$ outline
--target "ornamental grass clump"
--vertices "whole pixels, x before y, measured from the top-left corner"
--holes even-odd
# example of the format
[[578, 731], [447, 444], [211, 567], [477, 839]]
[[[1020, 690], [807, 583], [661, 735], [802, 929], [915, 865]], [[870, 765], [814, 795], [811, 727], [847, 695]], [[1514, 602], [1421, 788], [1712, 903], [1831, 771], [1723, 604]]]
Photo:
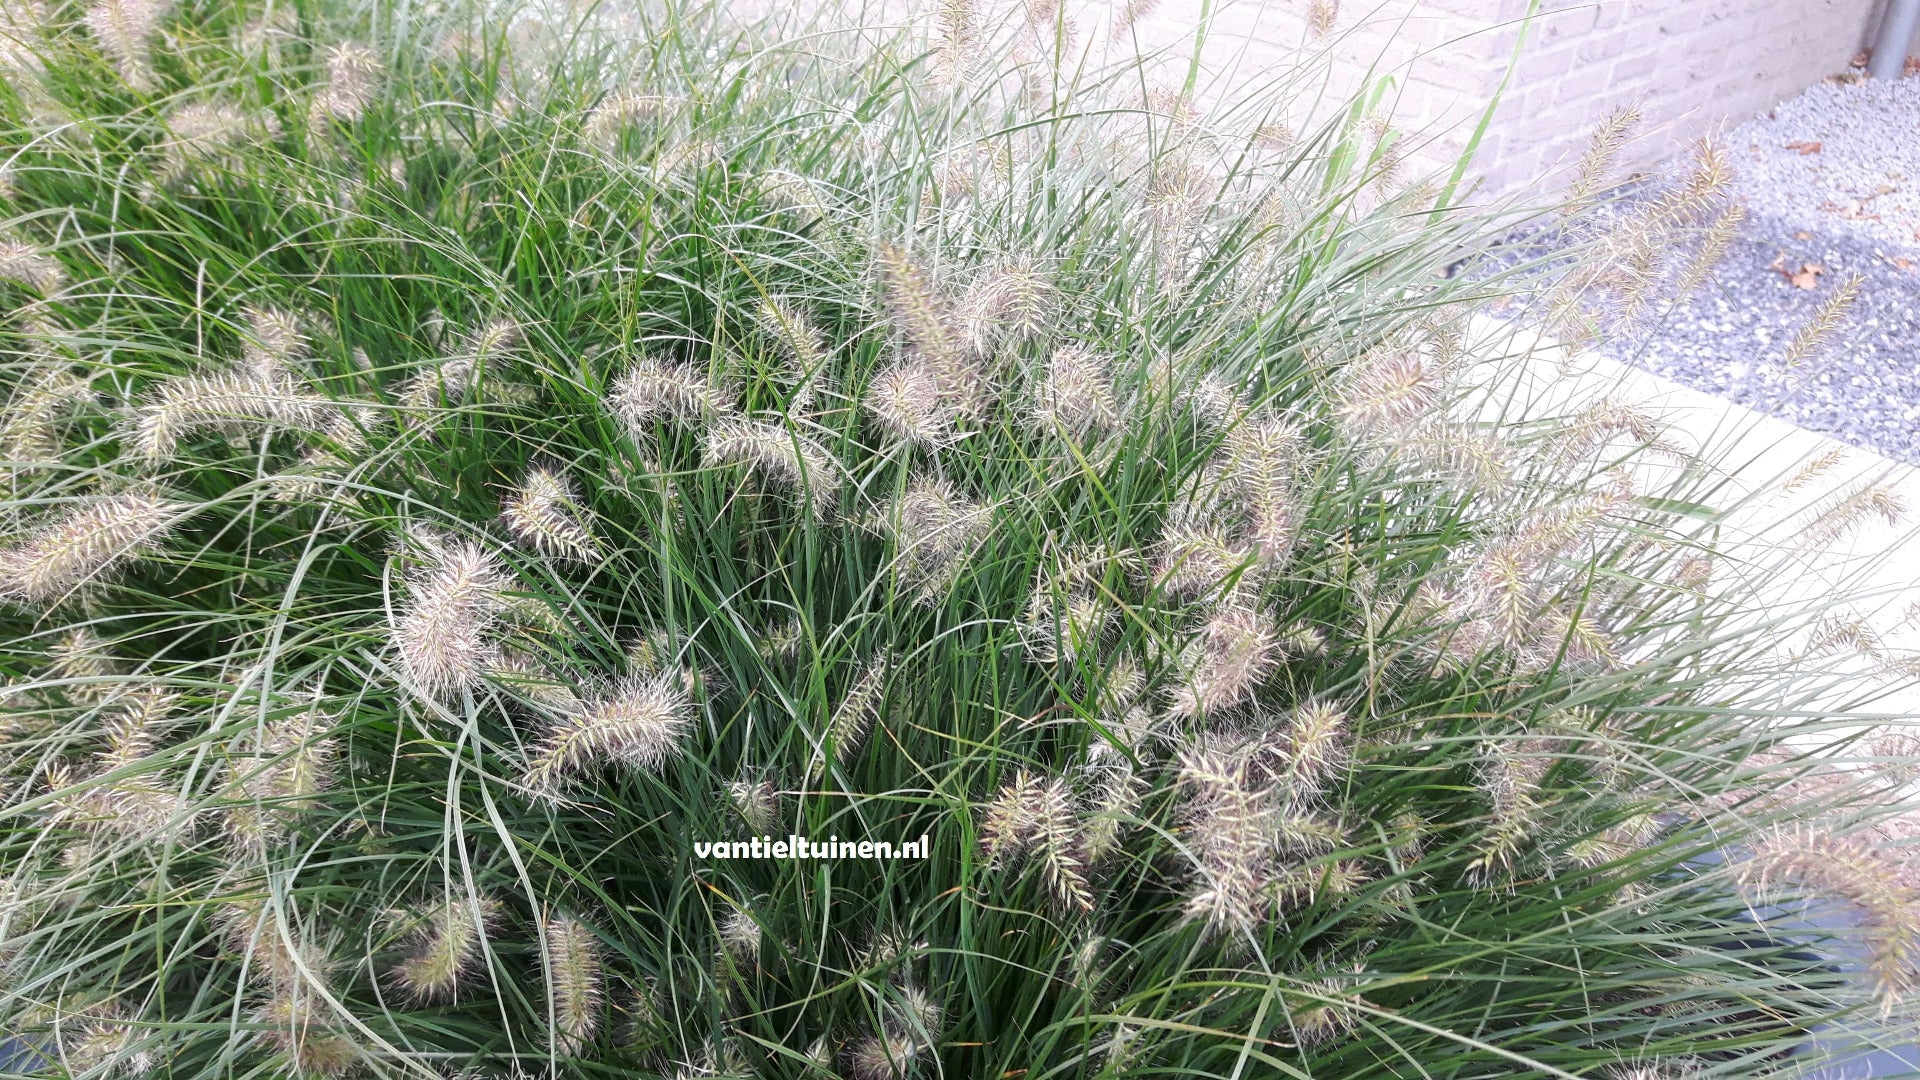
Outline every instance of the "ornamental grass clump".
[[[1366, 106], [1315, 119], [1201, 105], [1150, 63], [1070, 60], [1130, 36], [1138, 2], [1104, 26], [948, 5], [933, 37], [735, 26], [721, 10], [671, 5], [565, 16], [449, 5], [106, 0], [35, 8], [29, 53], [8, 52], [0, 291], [5, 484], [0, 569], [0, 1060], [32, 1074], [105, 1076], [1581, 1076], [1769, 1073], [1814, 1025], [1893, 1001], [1916, 984], [1911, 899], [1842, 820], [1793, 831], [1773, 771], [1805, 764], [1788, 738], [1825, 673], [1777, 612], [1758, 617], [1717, 562], [1725, 479], [1645, 414], [1602, 400], [1523, 417], [1483, 407], [1510, 362], [1474, 316], [1518, 275], [1462, 272], [1505, 226], [1400, 179], [1396, 132]], [[1752, 895], [1830, 891], [1872, 914], [1874, 980], [1858, 987], [1750, 917]], [[1840, 540], [1899, 509], [1871, 492], [1817, 510], [1814, 540]], [[778, 857], [794, 835], [825, 846], [929, 841], [922, 859]], [[1696, 190], [1646, 211], [1643, 233], [1706, 216], [1719, 189], [1706, 161]], [[1631, 322], [1634, 299], [1606, 276], [1587, 283]], [[772, 858], [707, 858], [756, 841]]]

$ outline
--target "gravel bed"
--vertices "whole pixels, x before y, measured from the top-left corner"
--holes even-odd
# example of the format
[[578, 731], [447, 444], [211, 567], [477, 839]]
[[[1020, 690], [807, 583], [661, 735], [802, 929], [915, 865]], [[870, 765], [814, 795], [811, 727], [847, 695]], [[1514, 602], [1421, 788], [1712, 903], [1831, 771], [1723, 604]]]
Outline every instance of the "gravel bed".
[[[1611, 342], [1605, 349], [1617, 358], [1673, 380], [1894, 459], [1920, 465], [1920, 76], [1899, 81], [1825, 82], [1726, 134], [1725, 143], [1739, 172], [1734, 191], [1750, 215], [1711, 283], [1639, 342]], [[1781, 362], [1791, 340], [1850, 275], [1858, 273], [1865, 283], [1845, 325], [1819, 356], [1790, 378]], [[1657, 176], [1640, 187], [1642, 194], [1662, 186]], [[1620, 208], [1629, 210], [1639, 195], [1629, 195]]]

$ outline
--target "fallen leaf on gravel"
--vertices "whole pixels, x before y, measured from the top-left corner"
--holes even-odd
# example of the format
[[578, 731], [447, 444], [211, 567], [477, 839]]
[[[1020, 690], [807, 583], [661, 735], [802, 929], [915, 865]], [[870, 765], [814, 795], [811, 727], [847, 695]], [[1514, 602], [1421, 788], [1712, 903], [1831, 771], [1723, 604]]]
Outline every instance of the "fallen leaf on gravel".
[[1808, 231], [1802, 230], [1795, 232], [1794, 237], [1797, 240], [1804, 241], [1812, 239], [1812, 233]]
[[1771, 269], [1785, 277], [1792, 286], [1804, 290], [1813, 290], [1818, 288], [1818, 277], [1827, 271], [1822, 264], [1802, 262], [1797, 269], [1789, 267], [1783, 252], [1769, 265]]
[[1802, 157], [1822, 152], [1823, 147], [1823, 141], [1796, 141], [1785, 144], [1786, 149], [1797, 151]]

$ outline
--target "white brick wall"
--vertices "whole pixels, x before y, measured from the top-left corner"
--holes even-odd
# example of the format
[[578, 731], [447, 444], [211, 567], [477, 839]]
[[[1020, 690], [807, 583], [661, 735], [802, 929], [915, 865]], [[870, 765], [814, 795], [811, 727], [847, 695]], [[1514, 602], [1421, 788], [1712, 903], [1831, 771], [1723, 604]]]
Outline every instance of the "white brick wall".
[[[1642, 168], [1672, 156], [1701, 135], [1757, 115], [1824, 77], [1841, 72], [1870, 38], [1885, 0], [1542, 0], [1475, 162], [1483, 193], [1551, 198], [1585, 149], [1593, 125], [1619, 105], [1637, 104], [1644, 116], [1641, 138], [1623, 155], [1627, 168]], [[1318, 40], [1306, 31], [1307, 0], [1211, 0], [1213, 19], [1202, 54], [1202, 102], [1233, 97], [1264, 81], [1285, 81], [1290, 121], [1300, 127], [1331, 118], [1336, 107], [1369, 81], [1392, 77], [1391, 116], [1410, 141], [1412, 168], [1437, 168], [1452, 161], [1496, 92], [1513, 56], [1529, 0], [1343, 0], [1334, 34]], [[1083, 46], [1093, 50], [1168, 49], [1163, 79], [1178, 84], [1207, 0], [1160, 0], [1124, 40], [1114, 41], [1107, 31], [1125, 0], [1065, 0]], [[943, 0], [802, 0], [814, 6], [853, 6], [869, 24], [897, 23], [912, 12], [927, 13]], [[1030, 0], [973, 0], [984, 18], [1007, 17]], [[732, 0], [745, 12], [790, 0]]]

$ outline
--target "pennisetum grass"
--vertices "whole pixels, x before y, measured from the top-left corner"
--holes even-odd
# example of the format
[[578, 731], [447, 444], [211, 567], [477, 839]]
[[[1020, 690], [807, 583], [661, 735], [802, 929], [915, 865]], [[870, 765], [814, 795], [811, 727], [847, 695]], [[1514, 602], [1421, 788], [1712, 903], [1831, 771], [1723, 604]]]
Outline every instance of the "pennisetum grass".
[[[1010, 18], [958, 1], [912, 32], [733, 20], [721, 4], [525, 10], [457, 4], [107, 1], [2, 7], [0, 243], [0, 626], [0, 1067], [74, 1076], [1489, 1076], [1770, 1075], [1813, 1026], [1894, 1005], [1916, 985], [1915, 875], [1858, 827], [1892, 798], [1886, 776], [1836, 770], [1794, 741], [1837, 654], [1911, 667], [1876, 616], [1757, 615], [1740, 582], [1766, 570], [1717, 547], [1729, 489], [1649, 414], [1604, 398], [1526, 419], [1482, 407], [1508, 365], [1472, 318], [1531, 271], [1464, 273], [1509, 223], [1381, 181], [1399, 137], [1366, 107], [1279, 118], [1287, 85], [1208, 109], [1196, 88], [1157, 88], [1145, 57], [1101, 62], [1071, 5], [1029, 4]], [[1675, 290], [1696, 287], [1737, 227], [1723, 148], [1705, 146], [1676, 191], [1598, 231], [1604, 256], [1547, 291], [1551, 317], [1582, 329], [1645, 332]], [[1875, 966], [1858, 987], [1751, 918], [1804, 894], [1856, 908]], [[923, 861], [697, 859], [696, 842], [784, 836], [933, 843]], [[1875, 483], [1803, 511], [1802, 544], [1833, 545], [1905, 507]], [[1605, 129], [1572, 201], [1594, 201], [1632, 116]], [[1094, 26], [1117, 45], [1155, 5], [1133, 1]], [[1311, 4], [1314, 33], [1338, 32], [1338, 5]]]

